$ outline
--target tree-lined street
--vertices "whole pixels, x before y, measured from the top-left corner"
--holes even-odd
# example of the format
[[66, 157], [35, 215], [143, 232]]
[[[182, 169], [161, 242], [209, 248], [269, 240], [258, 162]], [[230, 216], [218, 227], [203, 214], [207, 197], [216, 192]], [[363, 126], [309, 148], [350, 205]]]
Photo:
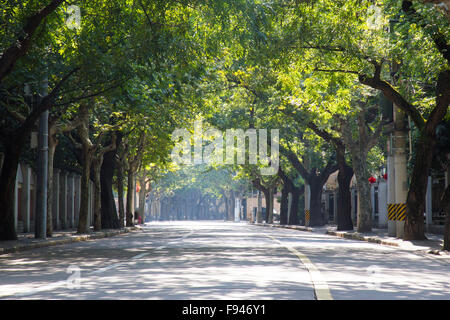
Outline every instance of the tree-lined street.
[[0, 297], [7, 299], [273, 299], [285, 300], [374, 299], [450, 299], [448, 254], [450, 243], [450, 1], [399, 0], [0, 0]]

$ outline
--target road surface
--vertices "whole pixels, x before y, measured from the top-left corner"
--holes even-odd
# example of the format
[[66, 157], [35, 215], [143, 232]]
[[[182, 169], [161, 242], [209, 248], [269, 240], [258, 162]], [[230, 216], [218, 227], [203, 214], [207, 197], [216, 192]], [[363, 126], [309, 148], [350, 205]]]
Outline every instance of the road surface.
[[327, 299], [450, 299], [450, 263], [392, 247], [307, 232], [250, 225], [243, 223], [195, 221], [148, 223], [142, 232], [134, 232], [109, 238], [18, 252], [0, 256], [0, 299], [239, 299], [243, 300], [256, 299], [298, 300]]

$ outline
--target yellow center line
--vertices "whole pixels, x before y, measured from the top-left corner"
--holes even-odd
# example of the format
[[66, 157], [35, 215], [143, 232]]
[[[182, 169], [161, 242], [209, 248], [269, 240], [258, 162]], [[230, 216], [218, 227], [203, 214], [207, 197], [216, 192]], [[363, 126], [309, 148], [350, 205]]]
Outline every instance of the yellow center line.
[[264, 234], [270, 238], [284, 247], [299, 258], [299, 259], [306, 268], [310, 276], [314, 289], [315, 295], [317, 300], [333, 300], [332, 296], [327, 283], [323, 278], [319, 270], [311, 261], [307, 256], [302, 253], [291, 247], [286, 245], [279, 240], [270, 235]]

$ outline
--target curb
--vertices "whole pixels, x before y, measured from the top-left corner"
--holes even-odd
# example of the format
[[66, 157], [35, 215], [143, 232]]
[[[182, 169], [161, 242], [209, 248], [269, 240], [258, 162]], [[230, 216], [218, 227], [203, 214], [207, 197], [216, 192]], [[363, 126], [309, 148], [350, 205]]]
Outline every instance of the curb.
[[398, 243], [384, 240], [377, 238], [373, 238], [361, 235], [362, 234], [352, 233], [344, 233], [332, 231], [327, 230], [326, 233], [327, 235], [331, 235], [343, 238], [357, 240], [363, 241], [385, 245], [399, 247], [401, 246]]
[[273, 224], [257, 223], [252, 223], [252, 225], [267, 227], [279, 228], [290, 229], [301, 231], [311, 232], [315, 231], [312, 228], [303, 226], [293, 225], [277, 225]]
[[[358, 233], [350, 233], [333, 231], [327, 230], [325, 234], [347, 239], [357, 240], [362, 241], [373, 243], [400, 248], [402, 247], [399, 243], [391, 241], [378, 238], [374, 238], [369, 236], [364, 236]], [[265, 224], [260, 224], [254, 223], [254, 225], [261, 226], [279, 228], [298, 230], [299, 231], [314, 232], [313, 228], [302, 226], [297, 226]], [[429, 253], [440, 255], [440, 250], [436, 251], [431, 249]]]
[[288, 225], [284, 226], [278, 225], [271, 225], [272, 227], [279, 228], [289, 229], [308, 232], [313, 232], [314, 230], [312, 228], [303, 226]]
[[18, 244], [14, 246], [6, 248], [0, 248], [0, 255], [11, 253], [24, 251], [32, 249], [47, 247], [78, 242], [99, 239], [109, 237], [141, 230], [141, 228], [137, 227], [129, 227], [120, 230], [106, 231], [102, 231], [90, 234], [80, 235], [73, 235], [67, 236], [62, 239], [50, 240], [39, 242], [22, 244]]

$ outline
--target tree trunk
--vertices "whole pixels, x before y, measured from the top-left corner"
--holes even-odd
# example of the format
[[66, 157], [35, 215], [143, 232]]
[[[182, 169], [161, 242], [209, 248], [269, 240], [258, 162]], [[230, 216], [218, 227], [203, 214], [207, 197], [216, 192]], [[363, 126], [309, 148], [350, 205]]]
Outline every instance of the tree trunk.
[[[193, 220], [193, 206], [192, 204], [194, 200], [194, 198], [191, 193], [189, 196], [189, 203], [187, 215], [187, 220]], [[227, 218], [228, 216], [228, 210], [227, 212]]]
[[262, 218], [262, 197], [261, 192], [262, 191], [258, 190], [257, 197], [257, 205], [256, 222], [258, 223], [262, 223], [263, 219]]
[[0, 240], [16, 240], [17, 238], [14, 220], [14, 201], [16, 177], [19, 161], [19, 157], [22, 149], [18, 143], [17, 146], [14, 142], [8, 143], [3, 143], [5, 150], [4, 161], [1, 169], [0, 182]]
[[314, 179], [309, 181], [310, 191], [310, 227], [318, 226], [322, 226], [325, 224], [322, 210], [321, 199], [323, 187], [323, 183], [318, 179]]
[[228, 220], [230, 221], [234, 221], [234, 217], [235, 201], [235, 195], [233, 191], [230, 192], [229, 203], [230, 201], [229, 205], [228, 210], [229, 208], [228, 215]]
[[213, 203], [214, 212], [213, 213], [213, 217], [212, 219], [216, 220], [220, 219], [220, 205], [219, 200], [215, 199]]
[[288, 220], [289, 202], [288, 196], [291, 191], [288, 184], [286, 182], [283, 186], [281, 193], [280, 210], [280, 225], [286, 225], [288, 224]]
[[11, 73], [15, 65], [22, 56], [26, 55], [29, 50], [32, 46], [32, 42], [33, 36], [40, 25], [45, 18], [57, 9], [64, 1], [62, 0], [53, 0], [45, 6], [24, 19], [24, 26], [19, 35], [10, 47], [6, 48], [2, 48], [2, 55], [0, 58], [0, 82], [2, 82], [5, 77]]
[[[120, 224], [117, 212], [113, 191], [113, 179], [115, 168], [115, 160], [117, 149], [116, 150], [110, 151], [106, 153], [103, 158], [103, 163], [101, 167], [100, 177], [101, 187], [101, 221], [103, 229], [117, 229], [124, 226]], [[120, 144], [121, 135], [118, 135], [116, 144]], [[119, 184], [123, 184], [123, 173], [122, 175]], [[122, 195], [122, 207], [123, 205], [123, 193]]]
[[88, 220], [89, 198], [90, 166], [91, 168], [92, 157], [91, 152], [87, 146], [83, 146], [82, 161], [81, 191], [80, 198], [80, 203], [79, 220], [78, 225], [77, 232], [81, 234], [85, 233], [89, 233], [90, 229], [90, 223]]
[[178, 199], [177, 202], [177, 220], [182, 220], [182, 210], [183, 206], [182, 203], [182, 199]]
[[268, 192], [267, 194], [268, 198], [266, 198], [266, 215], [267, 223], [272, 224], [273, 224], [273, 206], [274, 196], [274, 192], [273, 188], [268, 188]]
[[444, 241], [443, 250], [445, 250], [450, 251], [450, 205], [448, 204], [447, 203], [446, 212], [445, 222], [444, 235]]
[[349, 166], [347, 164], [345, 160], [345, 154], [343, 154], [338, 151], [338, 158], [337, 156], [339, 170], [338, 175], [338, 182], [339, 186], [338, 190], [337, 209], [337, 230], [340, 231], [349, 230], [353, 230], [353, 223], [351, 217], [351, 195], [350, 186], [353, 175], [353, 169]]
[[141, 175], [139, 181], [140, 188], [139, 195], [139, 209], [138, 213], [140, 220], [141, 224], [142, 223], [144, 222], [145, 210], [145, 204], [146, 184], [145, 186], [146, 179], [145, 170], [144, 170]]
[[[444, 241], [443, 250], [445, 250], [450, 251], [450, 181], [448, 186], [447, 186], [441, 201], [442, 207], [443, 207], [446, 214], [445, 217], [444, 237]], [[450, 171], [450, 169], [447, 170]]]
[[425, 136], [423, 133], [416, 145], [416, 155], [409, 189], [406, 202], [406, 217], [404, 233], [404, 240], [421, 240], [426, 239], [425, 234], [424, 217], [426, 197], [426, 192], [428, 180], [428, 175], [432, 160], [432, 156], [436, 142], [434, 138]]
[[447, 177], [447, 184], [446, 188], [443, 193], [440, 200], [441, 204], [441, 207], [445, 213], [444, 239], [443, 250], [445, 250], [450, 251], [450, 163], [447, 163], [446, 173]]
[[159, 220], [161, 221], [165, 220], [164, 217], [164, 200], [162, 197], [160, 200], [159, 215]]
[[369, 180], [370, 176], [367, 167], [366, 161], [367, 157], [365, 156], [364, 156], [353, 159], [354, 167], [354, 171], [356, 176], [357, 182], [357, 190], [359, 199], [358, 203], [357, 224], [357, 232], [370, 232], [372, 224], [371, 218], [372, 214], [371, 195], [370, 189], [371, 189]]
[[133, 208], [134, 206], [133, 202], [134, 182], [134, 177], [133, 170], [130, 168], [128, 171], [127, 191], [126, 200], [127, 198], [126, 209], [126, 227], [130, 227], [134, 225], [134, 220], [133, 222], [134, 216]]
[[228, 220], [229, 205], [229, 201], [227, 196], [226, 196], [224, 192], [224, 201], [225, 207], [224, 220]]
[[46, 233], [47, 237], [52, 237], [53, 233], [53, 210], [52, 212], [53, 207], [54, 189], [53, 190], [54, 170], [54, 158], [55, 152], [58, 142], [55, 135], [49, 133], [48, 140], [48, 170], [47, 203], [47, 219], [46, 224], [47, 222]]
[[266, 223], [269, 223], [269, 213], [270, 197], [270, 193], [269, 189], [265, 189], [261, 192], [264, 194], [265, 204], [266, 211], [265, 216], [263, 219]]
[[123, 167], [120, 163], [117, 168], [117, 183], [118, 199], [119, 223], [119, 227], [122, 228], [124, 227], [125, 212], [124, 203], [124, 189], [123, 182], [124, 180]]
[[[298, 225], [299, 223], [298, 211], [300, 191], [304, 189], [296, 187], [290, 178], [279, 168], [279, 175], [283, 182], [283, 186], [281, 202], [280, 211], [280, 224], [283, 225], [287, 224], [294, 225]], [[291, 200], [289, 204], [289, 194], [291, 194]]]
[[299, 202], [300, 194], [303, 193], [304, 188], [300, 188], [294, 187], [292, 190], [292, 199], [291, 203], [290, 214], [288, 222], [289, 225], [299, 225], [299, 218], [298, 214], [299, 206]]
[[103, 160], [103, 156], [99, 155], [93, 159], [92, 163], [94, 188], [94, 231], [100, 231], [102, 227], [101, 216], [101, 192], [100, 173]]
[[199, 197], [195, 207], [196, 209], [197, 220], [199, 220], [203, 219], [204, 215], [204, 200], [206, 199], [206, 195], [203, 195], [203, 197], [200, 193], [198, 196]]

